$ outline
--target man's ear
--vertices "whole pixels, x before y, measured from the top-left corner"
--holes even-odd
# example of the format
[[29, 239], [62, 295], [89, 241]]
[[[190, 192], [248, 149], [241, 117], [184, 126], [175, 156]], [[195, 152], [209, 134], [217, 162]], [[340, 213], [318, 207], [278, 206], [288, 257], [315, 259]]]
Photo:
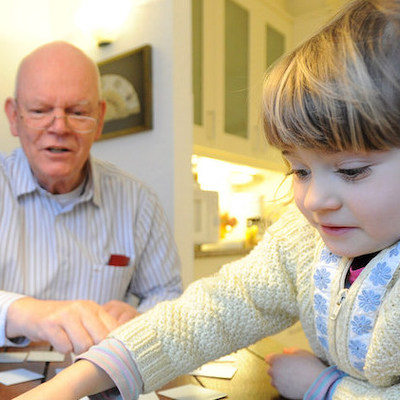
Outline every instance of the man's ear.
[[99, 105], [99, 113], [97, 130], [95, 136], [94, 140], [98, 140], [101, 136], [104, 123], [105, 114], [106, 110], [106, 101], [104, 100], [100, 100]]
[[5, 104], [4, 108], [9, 122], [10, 130], [13, 136], [19, 136], [17, 127], [18, 117], [16, 100], [14, 98], [8, 97], [5, 102]]

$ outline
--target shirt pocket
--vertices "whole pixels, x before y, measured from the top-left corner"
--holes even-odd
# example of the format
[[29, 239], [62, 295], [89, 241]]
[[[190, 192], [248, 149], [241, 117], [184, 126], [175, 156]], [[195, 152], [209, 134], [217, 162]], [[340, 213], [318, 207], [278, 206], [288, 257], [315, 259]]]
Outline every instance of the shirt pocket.
[[134, 271], [134, 264], [132, 263], [126, 266], [119, 266], [99, 264], [92, 266], [92, 273], [91, 286], [93, 295], [92, 299], [98, 303], [103, 304], [111, 300], [123, 300], [125, 297], [132, 279]]

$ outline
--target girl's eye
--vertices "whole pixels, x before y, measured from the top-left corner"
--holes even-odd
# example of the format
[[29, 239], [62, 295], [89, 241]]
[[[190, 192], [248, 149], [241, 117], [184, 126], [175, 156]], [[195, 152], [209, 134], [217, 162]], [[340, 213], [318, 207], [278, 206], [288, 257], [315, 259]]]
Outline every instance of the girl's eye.
[[362, 166], [364, 167], [353, 168], [343, 169], [339, 169], [335, 172], [340, 175], [345, 179], [351, 181], [355, 181], [359, 179], [361, 179], [367, 176], [368, 176], [372, 169], [368, 166]]
[[296, 178], [300, 180], [304, 180], [308, 178], [311, 173], [309, 170], [305, 169], [293, 169], [286, 175], [294, 175], [295, 177]]

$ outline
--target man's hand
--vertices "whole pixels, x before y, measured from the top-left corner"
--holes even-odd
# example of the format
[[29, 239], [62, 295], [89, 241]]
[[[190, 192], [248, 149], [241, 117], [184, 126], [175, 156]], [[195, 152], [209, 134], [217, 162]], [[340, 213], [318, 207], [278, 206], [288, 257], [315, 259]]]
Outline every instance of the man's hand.
[[93, 345], [99, 343], [108, 333], [119, 325], [118, 321], [101, 306], [90, 300], [64, 301], [38, 300], [30, 297], [24, 297], [13, 302], [8, 309], [6, 327], [6, 334], [9, 339], [23, 336], [33, 341], [47, 341], [58, 351], [63, 353], [74, 352], [79, 355]]
[[290, 399], [302, 399], [304, 395], [315, 380], [323, 370], [327, 368], [325, 364], [321, 361], [313, 354], [308, 351], [295, 348], [288, 348], [283, 350], [283, 354], [275, 353], [270, 354], [265, 357], [265, 360], [270, 366], [267, 373], [271, 376], [271, 383], [279, 392], [283, 397]]
[[102, 305], [103, 309], [109, 313], [113, 317], [117, 320], [119, 326], [120, 325], [132, 319], [140, 314], [134, 307], [124, 302], [116, 300], [112, 300]]

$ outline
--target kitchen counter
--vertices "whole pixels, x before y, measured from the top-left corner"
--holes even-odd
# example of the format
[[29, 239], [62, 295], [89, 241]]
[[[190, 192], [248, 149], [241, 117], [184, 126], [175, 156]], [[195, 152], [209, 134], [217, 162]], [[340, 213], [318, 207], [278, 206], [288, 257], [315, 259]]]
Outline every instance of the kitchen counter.
[[232, 256], [245, 256], [250, 252], [251, 248], [246, 248], [244, 241], [237, 241], [233, 242], [222, 242], [198, 245], [194, 247], [195, 258], [215, 257]]
[[248, 254], [251, 249], [240, 248], [234, 249], [223, 249], [207, 250], [203, 250], [196, 247], [194, 252], [195, 258], [219, 257], [234, 256], [244, 256]]
[[196, 280], [200, 278], [214, 274], [224, 265], [242, 258], [250, 252], [251, 248], [245, 248], [243, 241], [232, 242], [222, 241], [217, 243], [198, 246], [195, 246], [194, 273], [194, 279]]

